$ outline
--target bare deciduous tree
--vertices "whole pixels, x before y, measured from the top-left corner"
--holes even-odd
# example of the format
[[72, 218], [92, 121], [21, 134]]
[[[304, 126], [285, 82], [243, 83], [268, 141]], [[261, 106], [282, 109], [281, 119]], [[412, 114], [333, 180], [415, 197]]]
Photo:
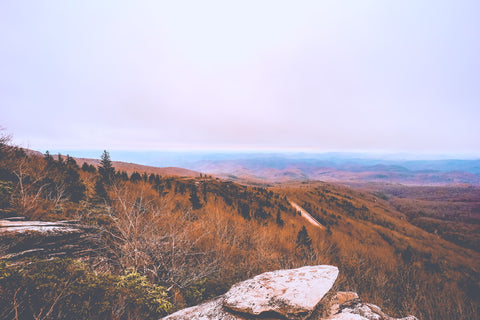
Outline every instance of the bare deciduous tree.
[[0, 150], [8, 146], [11, 141], [11, 135], [4, 133], [5, 129], [1, 126], [0, 127]]
[[204, 250], [199, 244], [205, 238], [206, 234], [194, 220], [191, 213], [187, 208], [179, 209], [172, 208], [171, 204], [167, 198], [158, 199], [158, 194], [148, 194], [151, 189], [145, 184], [138, 189], [132, 189], [128, 187], [130, 183], [114, 183], [111, 188], [113, 193], [111, 211], [111, 218], [113, 222], [113, 228], [107, 231], [110, 239], [111, 251], [122, 268], [133, 267], [159, 282], [179, 288], [184, 288], [218, 270], [218, 258], [213, 250]]
[[27, 214], [38, 206], [43, 190], [48, 184], [42, 183], [41, 182], [45, 176], [44, 168], [37, 167], [43, 163], [36, 161], [29, 163], [29, 156], [24, 156], [22, 160], [18, 164], [16, 168], [13, 172], [17, 179], [16, 189], [13, 195], [14, 197], [14, 202], [19, 211], [24, 214]]
[[57, 206], [68, 199], [66, 195], [66, 186], [64, 181], [60, 181], [54, 184], [54, 190], [52, 190], [46, 195], [47, 199], [51, 201], [55, 207]]

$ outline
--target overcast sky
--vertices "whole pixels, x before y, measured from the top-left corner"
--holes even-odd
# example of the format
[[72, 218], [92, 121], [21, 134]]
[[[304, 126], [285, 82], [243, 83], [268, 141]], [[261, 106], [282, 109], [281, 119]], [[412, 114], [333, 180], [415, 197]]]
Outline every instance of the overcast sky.
[[15, 143], [41, 151], [69, 149], [149, 150], [193, 148], [222, 149], [298, 149], [322, 151], [386, 151], [480, 153], [480, 1], [476, 0], [328, 1], [98, 1], [44, 1], [0, 0], [0, 125], [13, 135]]

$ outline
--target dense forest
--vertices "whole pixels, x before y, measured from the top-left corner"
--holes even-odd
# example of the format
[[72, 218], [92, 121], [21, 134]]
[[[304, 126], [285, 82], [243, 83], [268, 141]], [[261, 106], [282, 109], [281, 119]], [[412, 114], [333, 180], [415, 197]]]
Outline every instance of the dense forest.
[[[136, 171], [116, 170], [107, 151], [102, 154], [99, 166], [78, 162], [71, 156], [40, 154], [9, 145], [9, 138], [3, 135], [0, 144], [0, 219], [22, 216], [27, 220], [57, 221], [64, 220], [83, 226], [89, 241], [81, 244], [90, 250], [46, 256], [42, 251], [31, 252], [32, 247], [46, 236], [40, 232], [0, 232], [0, 319], [155, 319], [184, 307], [196, 304], [223, 293], [234, 283], [265, 271], [319, 264], [332, 264], [338, 266], [341, 273], [336, 285], [340, 289], [357, 291], [360, 297], [379, 305], [393, 315], [415, 314], [419, 319], [476, 319], [479, 313], [480, 289], [479, 253], [452, 243], [409, 223], [405, 215], [375, 193], [363, 192], [342, 186], [318, 182], [289, 184], [272, 187], [233, 183], [204, 174], [193, 177], [170, 176]], [[307, 223], [291, 205], [291, 200], [298, 204], [318, 220], [326, 228], [319, 228]]]

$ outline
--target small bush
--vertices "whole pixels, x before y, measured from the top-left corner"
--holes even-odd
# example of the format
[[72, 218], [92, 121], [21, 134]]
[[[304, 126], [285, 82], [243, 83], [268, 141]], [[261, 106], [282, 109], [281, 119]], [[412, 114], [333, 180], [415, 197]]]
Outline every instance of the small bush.
[[134, 270], [129, 270], [122, 276], [116, 276], [108, 274], [97, 274], [92, 271], [84, 264], [78, 261], [70, 259], [55, 259], [48, 261], [36, 261], [20, 266], [10, 266], [5, 261], [0, 261], [0, 303], [3, 307], [0, 313], [0, 318], [5, 319], [108, 319], [157, 318], [167, 313], [172, 306], [167, 300], [164, 288], [152, 284]]

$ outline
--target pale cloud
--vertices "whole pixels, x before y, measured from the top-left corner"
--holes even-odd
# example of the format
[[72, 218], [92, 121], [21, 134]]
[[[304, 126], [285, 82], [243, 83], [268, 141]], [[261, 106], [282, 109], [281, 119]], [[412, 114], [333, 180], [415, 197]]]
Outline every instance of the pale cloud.
[[480, 116], [480, 50], [478, 13], [480, 6], [478, 1], [333, 1], [244, 1], [235, 3], [220, 1], [86, 1], [71, 3], [63, 1], [17, 1], [0, 3], [0, 121], [14, 136], [17, 142], [39, 149], [100, 149], [229, 148], [309, 148], [323, 150], [471, 151], [480, 152], [480, 126], [476, 123]]

